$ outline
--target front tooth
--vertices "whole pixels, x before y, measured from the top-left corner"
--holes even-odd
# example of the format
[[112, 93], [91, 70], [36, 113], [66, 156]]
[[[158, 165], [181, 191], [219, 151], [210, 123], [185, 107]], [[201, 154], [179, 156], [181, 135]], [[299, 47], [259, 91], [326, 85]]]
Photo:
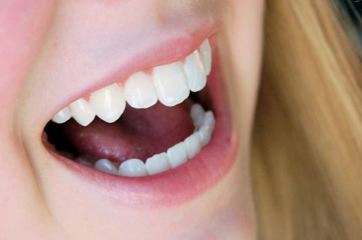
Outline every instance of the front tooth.
[[147, 159], [146, 164], [147, 171], [149, 175], [153, 175], [166, 171], [170, 169], [168, 157], [167, 157], [166, 153], [160, 153], [162, 154], [157, 154]]
[[90, 104], [93, 109], [99, 118], [100, 118], [106, 122], [111, 123], [117, 120], [121, 116], [125, 109], [126, 103], [125, 105], [125, 100], [123, 92], [121, 88], [118, 84], [113, 84], [109, 86], [95, 92], [91, 94], [90, 99]]
[[186, 58], [183, 66], [187, 80], [188, 85], [191, 91], [196, 92], [202, 90], [206, 85], [207, 81], [206, 74], [206, 70], [204, 67], [199, 51], [196, 50], [196, 51]]
[[185, 139], [184, 143], [185, 143], [187, 154], [188, 158], [191, 159], [197, 155], [200, 152], [201, 148], [201, 143], [199, 135], [196, 131], [195, 133], [192, 134], [192, 135]]
[[53, 122], [60, 124], [64, 123], [70, 119], [71, 117], [71, 113], [68, 107], [67, 107], [63, 109], [57, 113], [56, 113], [52, 119]]
[[161, 103], [162, 103], [166, 106], [172, 107], [184, 101], [189, 95], [190, 91], [187, 85], [186, 78], [182, 68], [182, 62], [177, 62], [170, 64], [162, 66], [155, 67], [153, 71], [153, 79], [154, 85], [156, 89], [158, 97]]
[[119, 174], [123, 176], [134, 177], [139, 177], [146, 176], [147, 174], [147, 172], [145, 164], [141, 160], [137, 159], [131, 159], [122, 163], [119, 168]]
[[201, 44], [200, 49], [200, 53], [202, 57], [203, 62], [205, 69], [206, 76], [207, 75], [209, 75], [211, 71], [212, 63], [212, 50], [208, 39], [207, 39]]
[[152, 82], [152, 78], [148, 75], [144, 73], [140, 72], [133, 75], [126, 81], [125, 88], [125, 93], [128, 104], [134, 108], [141, 109], [147, 108], [153, 106], [158, 100], [156, 91]]
[[203, 108], [200, 104], [193, 104], [191, 107], [191, 117], [193, 121], [196, 130], [197, 130], [201, 127], [204, 121], [205, 110]]
[[101, 159], [96, 162], [94, 167], [98, 170], [107, 173], [114, 174], [116, 175], [118, 173], [116, 168], [110, 160], [106, 159]]
[[186, 147], [184, 142], [182, 142], [180, 143], [175, 145], [167, 150], [167, 156], [170, 164], [172, 168], [175, 168], [183, 164], [188, 161]]
[[70, 105], [70, 110], [74, 119], [81, 125], [83, 126], [87, 126], [89, 124], [93, 121], [95, 117], [95, 113], [94, 112], [90, 106], [88, 102], [83, 99], [78, 99]]

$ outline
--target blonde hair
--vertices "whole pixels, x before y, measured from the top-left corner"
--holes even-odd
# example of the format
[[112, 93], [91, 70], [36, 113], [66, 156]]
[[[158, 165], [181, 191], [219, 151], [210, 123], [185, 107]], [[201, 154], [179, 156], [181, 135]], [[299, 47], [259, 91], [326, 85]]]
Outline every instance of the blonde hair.
[[253, 160], [252, 165], [256, 203], [257, 207], [260, 239], [267, 240], [301, 239], [305, 240], [322, 239], [362, 239], [362, 79], [361, 62], [339, 22], [330, 0], [276, 0], [267, 2], [266, 15], [265, 57], [262, 82], [256, 116], [253, 139]]

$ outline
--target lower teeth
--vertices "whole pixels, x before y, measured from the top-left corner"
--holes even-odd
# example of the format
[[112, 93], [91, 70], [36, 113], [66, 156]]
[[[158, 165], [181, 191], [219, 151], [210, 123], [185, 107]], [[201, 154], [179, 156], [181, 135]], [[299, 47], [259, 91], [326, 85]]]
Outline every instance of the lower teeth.
[[93, 167], [98, 170], [106, 173], [123, 176], [132, 177], [139, 177], [158, 174], [167, 171], [167, 170], [181, 166], [189, 160], [193, 158], [200, 152], [203, 147], [209, 143], [215, 126], [215, 118], [212, 111], [205, 112], [203, 108], [200, 104], [194, 104], [191, 108], [191, 115], [195, 129], [194, 133], [192, 134], [183, 141], [171, 147], [165, 152], [157, 154], [147, 159], [145, 162], [139, 159], [130, 159], [117, 165], [108, 159], [101, 159], [96, 161]]

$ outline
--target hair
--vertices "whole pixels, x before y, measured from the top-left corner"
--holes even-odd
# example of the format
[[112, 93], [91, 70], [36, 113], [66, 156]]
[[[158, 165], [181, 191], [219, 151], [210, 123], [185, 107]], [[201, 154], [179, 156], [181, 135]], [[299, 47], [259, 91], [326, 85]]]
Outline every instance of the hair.
[[362, 80], [362, 65], [356, 51], [342, 26], [331, 0], [276, 0], [267, 2], [265, 26], [265, 53], [262, 80], [257, 109], [253, 137], [253, 152], [252, 169], [260, 239], [266, 240], [273, 239], [279, 240], [292, 239], [310, 240], [335, 239], [341, 240], [362, 239]]

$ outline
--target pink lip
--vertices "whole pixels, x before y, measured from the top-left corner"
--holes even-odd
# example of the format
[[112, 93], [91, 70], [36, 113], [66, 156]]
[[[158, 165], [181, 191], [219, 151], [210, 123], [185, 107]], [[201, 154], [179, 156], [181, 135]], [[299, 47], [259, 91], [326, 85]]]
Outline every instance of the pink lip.
[[211, 142], [193, 159], [178, 168], [170, 170], [158, 175], [150, 176], [139, 178], [131, 178], [109, 175], [74, 162], [52, 151], [50, 151], [55, 158], [64, 163], [67, 168], [72, 170], [82, 178], [99, 188], [100, 192], [122, 205], [151, 207], [177, 205], [191, 200], [205, 192], [221, 179], [229, 171], [236, 159], [236, 152], [238, 139], [233, 129], [227, 102], [225, 95], [218, 64], [214, 60], [213, 72], [209, 78], [208, 83], [208, 91], [210, 95], [211, 104], [216, 116], [216, 125]]
[[168, 39], [158, 42], [157, 45], [151, 45], [142, 51], [129, 56], [127, 61], [101, 80], [90, 84], [72, 96], [70, 96], [58, 106], [52, 114], [54, 114], [72, 102], [82, 97], [87, 99], [91, 92], [102, 88], [113, 83], [117, 80], [116, 82], [122, 85], [132, 73], [143, 71], [148, 71], [154, 67], [157, 66], [182, 60], [198, 48], [204, 40], [212, 37], [220, 29], [220, 23], [215, 21], [216, 22], [206, 22], [198, 27], [200, 28], [186, 33], [171, 37]]
[[[122, 205], [141, 206], [151, 207], [177, 205], [193, 199], [208, 190], [228, 172], [235, 161], [238, 139], [233, 128], [229, 111], [217, 55], [213, 63], [213, 72], [209, 77], [207, 86], [211, 104], [216, 116], [216, 125], [211, 142], [193, 159], [181, 166], [158, 175], [139, 178], [131, 178], [109, 175], [79, 164], [58, 154], [50, 146], [46, 147], [52, 155], [77, 175], [98, 188], [101, 193]], [[202, 26], [200, 31], [171, 40], [147, 51], [133, 57], [130, 61], [101, 81], [83, 90], [83, 94], [79, 94], [77, 98], [88, 95], [91, 91], [112, 83], [117, 78], [121, 84], [131, 74], [137, 71], [146, 70], [155, 66], [179, 60], [183, 58], [199, 47], [202, 41], [209, 37], [214, 48], [214, 38], [210, 37], [215, 34], [217, 24]]]

